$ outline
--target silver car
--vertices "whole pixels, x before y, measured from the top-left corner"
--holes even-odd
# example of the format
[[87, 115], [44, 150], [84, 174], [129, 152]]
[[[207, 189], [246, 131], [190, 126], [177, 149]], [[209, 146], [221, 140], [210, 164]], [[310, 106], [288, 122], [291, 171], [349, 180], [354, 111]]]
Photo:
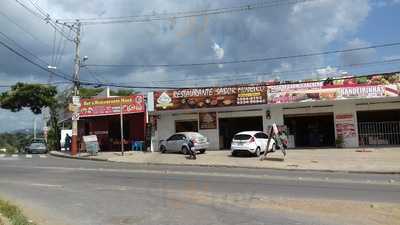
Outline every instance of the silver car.
[[195, 132], [181, 132], [175, 134], [171, 136], [166, 140], [161, 140], [160, 143], [159, 148], [161, 153], [164, 153], [168, 151], [173, 152], [181, 152], [184, 154], [188, 154], [189, 148], [189, 146], [193, 145], [191, 149], [197, 151], [201, 152], [199, 153], [204, 153], [209, 146], [209, 143], [206, 137], [199, 133]]
[[39, 154], [46, 154], [48, 152], [47, 147], [45, 143], [35, 142], [37, 143], [32, 143], [26, 147], [25, 152], [30, 154], [34, 153]]

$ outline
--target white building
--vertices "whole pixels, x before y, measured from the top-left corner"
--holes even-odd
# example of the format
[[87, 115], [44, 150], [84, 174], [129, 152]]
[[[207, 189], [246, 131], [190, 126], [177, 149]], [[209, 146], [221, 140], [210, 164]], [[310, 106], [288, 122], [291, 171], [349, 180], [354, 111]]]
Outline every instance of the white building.
[[400, 145], [400, 73], [395, 73], [333, 80], [285, 84], [257, 84], [253, 85], [176, 90], [151, 93], [149, 100], [154, 99], [154, 111], [149, 113], [153, 117], [152, 150], [158, 150], [158, 141], [169, 137], [173, 133], [183, 131], [197, 131], [208, 137], [212, 149], [229, 149], [232, 138], [235, 133], [246, 130], [261, 130], [268, 133], [270, 125], [275, 124], [286, 127], [291, 147], [297, 148], [310, 147], [334, 147], [340, 138], [344, 147], [351, 147], [385, 145]]

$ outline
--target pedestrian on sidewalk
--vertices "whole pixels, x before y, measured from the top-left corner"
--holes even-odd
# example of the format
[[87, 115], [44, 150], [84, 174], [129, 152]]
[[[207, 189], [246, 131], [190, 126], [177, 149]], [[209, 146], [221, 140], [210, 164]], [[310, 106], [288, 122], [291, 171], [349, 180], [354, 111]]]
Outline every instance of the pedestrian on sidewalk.
[[196, 155], [196, 151], [194, 148], [193, 150], [194, 144], [192, 140], [189, 140], [188, 144], [189, 150], [188, 148], [189, 159], [193, 159], [195, 160], [197, 159]]
[[68, 135], [70, 134], [66, 134], [64, 146], [65, 151], [70, 151], [71, 147], [72, 140], [71, 136]]
[[286, 156], [286, 151], [288, 143], [288, 138], [286, 134], [283, 130], [279, 130], [276, 140], [277, 142], [277, 144], [281, 150], [284, 156]]

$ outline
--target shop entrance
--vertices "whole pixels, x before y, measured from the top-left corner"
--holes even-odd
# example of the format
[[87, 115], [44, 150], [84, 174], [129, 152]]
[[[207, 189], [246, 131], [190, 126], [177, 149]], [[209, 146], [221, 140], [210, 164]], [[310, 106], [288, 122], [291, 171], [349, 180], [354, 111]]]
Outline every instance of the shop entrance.
[[378, 110], [376, 111], [361, 111], [357, 112], [357, 120], [358, 126], [359, 142], [360, 146], [368, 146], [391, 145], [400, 145], [400, 110]]
[[263, 121], [261, 116], [257, 117], [251, 117], [229, 118], [220, 118], [219, 121], [219, 135], [220, 149], [230, 149], [231, 142], [233, 138], [234, 135], [239, 132], [246, 131], [263, 131]]
[[295, 147], [330, 147], [335, 145], [334, 118], [333, 113], [326, 113], [322, 114], [315, 114], [293, 115], [284, 115], [284, 122], [288, 129], [288, 134], [294, 136]]

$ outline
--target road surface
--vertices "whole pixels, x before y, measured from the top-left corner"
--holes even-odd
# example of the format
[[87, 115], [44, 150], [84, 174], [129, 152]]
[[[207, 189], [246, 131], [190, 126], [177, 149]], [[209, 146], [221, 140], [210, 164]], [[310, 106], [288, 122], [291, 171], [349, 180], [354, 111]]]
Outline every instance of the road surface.
[[175, 224], [203, 225], [212, 224], [288, 224], [358, 224], [362, 223], [379, 224], [395, 224], [400, 220], [398, 216], [400, 200], [400, 175], [385, 175], [307, 172], [231, 168], [152, 166], [55, 158], [50, 156], [44, 157], [19, 155], [17, 156], [0, 156], [0, 196], [19, 203], [33, 220], [42, 224], [63, 225], [76, 225]]

